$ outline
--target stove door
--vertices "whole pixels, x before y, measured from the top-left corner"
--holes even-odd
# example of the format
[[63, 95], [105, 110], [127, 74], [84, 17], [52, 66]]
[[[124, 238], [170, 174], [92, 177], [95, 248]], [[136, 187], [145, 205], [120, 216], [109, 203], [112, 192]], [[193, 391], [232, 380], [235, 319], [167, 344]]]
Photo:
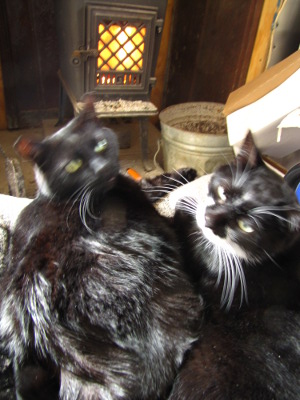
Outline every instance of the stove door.
[[85, 68], [85, 92], [96, 91], [100, 98], [121, 98], [143, 99], [148, 97], [150, 90], [150, 77], [154, 46], [157, 12], [156, 8], [137, 8], [129, 5], [117, 6], [88, 4], [86, 10], [86, 48], [87, 54]]

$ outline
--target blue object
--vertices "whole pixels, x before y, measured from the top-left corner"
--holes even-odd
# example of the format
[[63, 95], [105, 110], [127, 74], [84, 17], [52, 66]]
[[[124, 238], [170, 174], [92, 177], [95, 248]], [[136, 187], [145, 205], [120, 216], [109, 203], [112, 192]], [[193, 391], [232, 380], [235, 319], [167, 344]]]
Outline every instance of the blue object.
[[284, 179], [295, 192], [297, 198], [299, 203], [300, 203], [300, 163], [298, 163], [289, 170], [285, 176]]
[[300, 183], [298, 183], [295, 193], [296, 193], [296, 197], [297, 197], [299, 204], [300, 202]]

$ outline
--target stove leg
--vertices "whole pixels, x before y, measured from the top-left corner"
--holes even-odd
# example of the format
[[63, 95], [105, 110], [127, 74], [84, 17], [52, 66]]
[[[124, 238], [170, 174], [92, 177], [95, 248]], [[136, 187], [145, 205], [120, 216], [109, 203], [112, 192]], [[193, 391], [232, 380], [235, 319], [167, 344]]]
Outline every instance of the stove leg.
[[146, 117], [140, 117], [139, 120], [140, 140], [141, 144], [142, 160], [144, 169], [147, 173], [153, 170], [153, 167], [150, 166], [148, 159], [148, 118]]

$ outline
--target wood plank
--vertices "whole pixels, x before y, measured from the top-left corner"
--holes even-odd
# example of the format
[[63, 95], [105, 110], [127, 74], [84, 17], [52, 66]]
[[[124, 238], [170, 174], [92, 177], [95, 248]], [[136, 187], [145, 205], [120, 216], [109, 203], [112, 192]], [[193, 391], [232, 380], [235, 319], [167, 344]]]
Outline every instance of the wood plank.
[[[155, 72], [155, 76], [157, 80], [156, 84], [152, 90], [151, 95], [151, 102], [155, 104], [160, 112], [162, 108], [163, 95], [166, 71], [167, 60], [169, 49], [169, 44], [171, 32], [172, 17], [173, 13], [174, 4], [174, 0], [168, 0], [163, 30], [161, 43]], [[158, 117], [154, 117], [150, 120], [154, 123], [158, 122]]]
[[2, 73], [2, 67], [0, 62], [0, 130], [4, 130], [7, 129], [6, 113], [5, 102], [4, 91], [4, 87]]
[[276, 15], [282, 5], [283, 1], [273, 0], [264, 0], [264, 3], [259, 24], [255, 41], [251, 58], [248, 71], [246, 82], [248, 82], [252, 80], [259, 75], [265, 70], [267, 62], [273, 27], [273, 23]]
[[230, 93], [245, 83], [263, 5], [263, 0], [209, 0], [194, 2], [187, 2], [183, 0], [176, 0], [174, 7], [174, 19], [172, 31], [171, 49], [167, 82], [163, 107], [184, 102], [207, 101], [225, 103]]
[[54, 14], [54, 5], [53, 0], [0, 0], [0, 50], [5, 93], [7, 125], [9, 129], [14, 129], [40, 125], [42, 113], [47, 110], [58, 108], [59, 88], [59, 81], [57, 75], [58, 63], [57, 44]]

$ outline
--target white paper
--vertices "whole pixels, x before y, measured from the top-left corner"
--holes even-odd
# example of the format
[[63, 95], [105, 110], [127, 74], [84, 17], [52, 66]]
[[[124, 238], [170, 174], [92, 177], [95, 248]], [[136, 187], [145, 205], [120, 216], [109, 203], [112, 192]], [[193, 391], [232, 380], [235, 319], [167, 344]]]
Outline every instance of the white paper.
[[262, 153], [278, 158], [283, 157], [290, 153], [300, 149], [300, 128], [296, 127], [285, 127], [282, 131], [280, 142], [277, 142], [278, 132], [278, 127], [284, 118], [293, 111], [300, 107], [300, 68], [293, 74], [287, 80], [270, 92], [255, 102], [234, 112], [227, 116], [227, 125], [229, 142], [237, 153], [241, 143], [249, 130], [253, 133], [256, 144]]

